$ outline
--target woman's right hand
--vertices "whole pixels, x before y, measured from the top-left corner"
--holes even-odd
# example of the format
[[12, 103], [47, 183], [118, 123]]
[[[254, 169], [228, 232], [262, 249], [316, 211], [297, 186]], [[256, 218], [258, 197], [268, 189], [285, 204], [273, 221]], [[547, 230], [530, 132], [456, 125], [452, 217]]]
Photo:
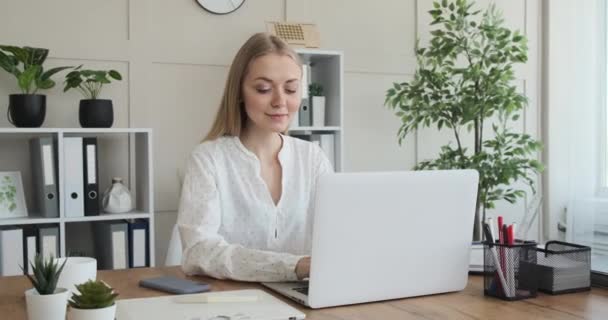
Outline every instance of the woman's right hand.
[[302, 280], [309, 277], [310, 270], [310, 266], [311, 258], [309, 257], [304, 257], [306, 258], [301, 258], [296, 265], [295, 270], [296, 275], [299, 280]]

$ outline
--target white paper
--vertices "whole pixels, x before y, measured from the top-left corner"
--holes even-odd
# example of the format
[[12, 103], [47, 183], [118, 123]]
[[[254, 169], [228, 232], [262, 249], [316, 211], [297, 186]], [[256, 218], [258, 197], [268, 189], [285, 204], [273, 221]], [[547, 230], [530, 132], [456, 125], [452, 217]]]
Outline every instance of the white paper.
[[113, 265], [113, 269], [123, 269], [127, 268], [126, 254], [125, 249], [126, 240], [124, 231], [113, 231], [112, 234], [112, 245]]
[[54, 179], [52, 150], [52, 146], [50, 145], [43, 145], [42, 148], [43, 165], [44, 177], [44, 184], [47, 186], [54, 185]]
[[51, 257], [55, 258], [57, 255], [56, 249], [57, 247], [57, 237], [54, 235], [49, 235], [47, 236], [43, 236], [42, 239], [42, 250], [45, 259], [49, 259]]
[[145, 257], [146, 249], [146, 240], [145, 242], [146, 234], [146, 229], [137, 229], [133, 231], [133, 243], [132, 247], [134, 252], [132, 252], [133, 258], [133, 267], [145, 267], [146, 265]]
[[35, 259], [37, 248], [36, 237], [32, 236], [28, 237], [27, 238], [27, 254], [28, 254], [27, 258], [28, 268], [28, 272], [29, 274], [33, 274], [33, 270], [31, 270], [31, 263], [33, 263]]
[[87, 168], [88, 184], [96, 184], [96, 160], [95, 162], [96, 156], [96, 146], [94, 145], [87, 145]]

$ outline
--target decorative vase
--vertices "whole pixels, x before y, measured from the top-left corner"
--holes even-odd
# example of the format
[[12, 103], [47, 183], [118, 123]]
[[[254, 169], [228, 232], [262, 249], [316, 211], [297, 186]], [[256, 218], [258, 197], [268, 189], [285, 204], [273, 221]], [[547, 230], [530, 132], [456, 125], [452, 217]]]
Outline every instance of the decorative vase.
[[64, 288], [57, 288], [54, 294], [44, 295], [40, 295], [36, 289], [34, 288], [25, 291], [27, 315], [29, 320], [65, 320], [66, 314], [67, 304], [69, 291]]
[[112, 184], [104, 193], [102, 204], [104, 211], [110, 213], [123, 213], [131, 211], [133, 207], [131, 194], [127, 187], [122, 183], [122, 178], [118, 177], [112, 178]]
[[37, 94], [11, 94], [9, 97], [9, 104], [7, 112], [7, 117], [10, 123], [17, 127], [40, 127], [44, 121], [46, 112], [46, 96]]
[[114, 118], [113, 117], [113, 110], [112, 101], [107, 99], [84, 99], [80, 100], [79, 111], [79, 121], [82, 127], [87, 128], [108, 128], [112, 126]]
[[313, 96], [312, 99], [312, 119], [313, 117], [312, 125], [315, 127], [321, 127], [325, 126], [325, 97], [321, 96]]
[[116, 303], [112, 304], [114, 305], [105, 308], [95, 309], [80, 309], [72, 307], [68, 313], [68, 319], [71, 320], [114, 320], [116, 312]]
[[95, 258], [87, 257], [68, 257], [66, 258], [58, 258], [56, 262], [60, 265], [66, 260], [63, 270], [58, 279], [57, 286], [68, 289], [72, 293], [77, 292], [75, 285], [87, 282], [89, 280], [96, 280], [97, 268], [97, 261]]

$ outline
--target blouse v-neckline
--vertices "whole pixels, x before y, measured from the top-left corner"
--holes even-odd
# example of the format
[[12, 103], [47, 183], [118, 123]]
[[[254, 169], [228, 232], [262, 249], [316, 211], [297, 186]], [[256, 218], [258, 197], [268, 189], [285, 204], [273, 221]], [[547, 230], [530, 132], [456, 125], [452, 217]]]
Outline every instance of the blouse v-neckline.
[[263, 178], [261, 174], [261, 164], [259, 159], [253, 152], [246, 148], [238, 136], [235, 136], [233, 139], [238, 149], [240, 149], [252, 162], [255, 168], [256, 178], [261, 185], [262, 185], [266, 195], [267, 200], [275, 210], [281, 207], [281, 203], [285, 196], [285, 186], [286, 182], [285, 167], [285, 160], [284, 158], [285, 152], [288, 148], [288, 142], [285, 136], [281, 134], [279, 134], [282, 142], [281, 147], [277, 155], [277, 159], [281, 168], [281, 192], [278, 201], [275, 203], [271, 192], [269, 186]]

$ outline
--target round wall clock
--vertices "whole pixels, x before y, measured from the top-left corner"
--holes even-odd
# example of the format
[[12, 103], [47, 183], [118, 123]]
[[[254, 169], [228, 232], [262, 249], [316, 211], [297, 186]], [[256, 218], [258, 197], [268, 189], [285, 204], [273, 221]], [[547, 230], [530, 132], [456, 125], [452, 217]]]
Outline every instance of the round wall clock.
[[214, 14], [227, 14], [235, 11], [241, 7], [245, 0], [196, 0], [197, 4], [207, 11]]

